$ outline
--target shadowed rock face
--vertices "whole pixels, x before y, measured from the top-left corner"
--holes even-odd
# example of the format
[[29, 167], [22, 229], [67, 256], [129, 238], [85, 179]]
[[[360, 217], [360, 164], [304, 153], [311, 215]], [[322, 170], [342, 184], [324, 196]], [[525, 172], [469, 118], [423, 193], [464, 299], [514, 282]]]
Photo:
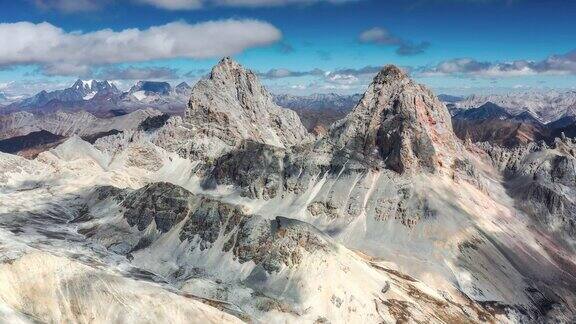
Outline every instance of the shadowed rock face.
[[44, 130], [40, 130], [42, 131], [33, 132], [26, 135], [13, 137], [8, 139], [0, 140], [0, 152], [10, 153], [15, 154], [25, 150], [29, 150], [40, 149], [40, 153], [42, 151], [41, 147], [45, 146], [50, 147], [50, 144], [56, 144], [61, 142], [64, 138], [63, 136], [60, 136]]
[[469, 140], [473, 142], [485, 142], [511, 148], [521, 145], [525, 145], [529, 143], [547, 139], [549, 135], [549, 131], [544, 127], [536, 124], [520, 122], [516, 122], [509, 120], [492, 119], [484, 120], [469, 120], [453, 119], [453, 124], [454, 130], [458, 137], [463, 140]]
[[548, 229], [571, 238], [573, 247], [576, 247], [576, 202], [574, 198], [576, 194], [576, 143], [572, 140], [567, 138], [561, 139], [557, 138], [550, 148], [544, 143], [532, 143], [513, 149], [509, 149], [483, 144], [495, 164], [504, 172], [509, 192], [516, 200], [519, 207]]
[[[270, 272], [278, 271], [284, 266], [296, 266], [305, 254], [329, 249], [332, 245], [326, 236], [309, 224], [295, 220], [279, 217], [272, 219], [266, 219], [260, 216], [248, 214], [242, 207], [222, 202], [194, 194], [179, 186], [168, 183], [161, 182], [151, 184], [130, 193], [113, 187], [103, 187], [96, 189], [93, 196], [96, 202], [111, 198], [121, 201], [122, 213], [128, 224], [143, 233], [152, 223], [162, 233], [170, 232], [178, 223], [185, 221], [177, 237], [182, 241], [196, 241], [200, 250], [211, 249], [218, 239], [225, 240], [222, 252], [231, 251], [241, 263], [252, 261]], [[129, 250], [133, 251], [142, 247], [143, 239]]]
[[190, 211], [189, 202], [188, 200], [192, 197], [191, 193], [180, 187], [165, 183], [156, 183], [147, 186], [130, 194], [123, 202], [122, 205], [126, 209], [124, 216], [131, 226], [135, 226], [141, 231], [145, 229], [154, 221], [158, 229], [162, 232], [167, 232], [177, 223], [184, 219]]
[[449, 113], [445, 106], [426, 88], [413, 82], [406, 74], [397, 67], [389, 65], [385, 67], [374, 79], [358, 105], [353, 110], [342, 122], [331, 130], [330, 136], [337, 146], [362, 152], [366, 155], [382, 159], [387, 167], [400, 173], [422, 169], [428, 171], [434, 172], [445, 166], [451, 166], [453, 157], [458, 156], [459, 149], [458, 142], [453, 132]]
[[255, 74], [229, 58], [225, 58], [213, 68], [209, 78], [200, 81], [194, 86], [186, 113], [185, 120], [193, 125], [198, 132], [206, 135], [215, 137], [230, 145], [242, 140], [250, 140], [280, 147], [288, 147], [300, 143], [308, 138], [309, 134], [294, 111], [277, 106], [268, 92], [260, 83]]
[[138, 129], [145, 131], [151, 131], [159, 128], [165, 125], [170, 117], [170, 115], [166, 114], [161, 114], [163, 115], [152, 116], [145, 119], [138, 127]]
[[287, 151], [283, 149], [259, 143], [248, 141], [242, 143], [237, 150], [231, 152], [217, 159], [201, 185], [206, 189], [213, 189], [218, 185], [235, 185], [240, 191], [242, 196], [253, 198], [271, 199], [284, 192], [289, 192], [298, 194], [303, 192], [311, 182], [314, 176], [329, 170], [329, 165], [315, 163], [309, 159], [309, 154], [318, 154], [305, 147], [302, 151]]

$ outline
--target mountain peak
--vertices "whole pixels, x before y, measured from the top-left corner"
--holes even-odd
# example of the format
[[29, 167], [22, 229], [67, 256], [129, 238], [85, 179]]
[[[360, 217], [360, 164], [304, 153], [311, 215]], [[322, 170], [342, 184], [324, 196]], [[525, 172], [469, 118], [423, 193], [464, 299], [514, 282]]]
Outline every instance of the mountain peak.
[[224, 57], [218, 64], [214, 66], [211, 72], [211, 79], [229, 78], [237, 74], [242, 73], [242, 74], [247, 73], [252, 73], [246, 69], [240, 64], [234, 60], [230, 57]]
[[190, 88], [189, 84], [186, 82], [182, 82], [180, 83], [175, 87], [178, 88]]
[[207, 133], [215, 134], [219, 139], [227, 143], [232, 143], [244, 140], [249, 140], [279, 147], [286, 147], [294, 145], [307, 139], [309, 135], [295, 112], [287, 109], [283, 109], [274, 103], [272, 97], [258, 79], [256, 75], [228, 57], [221, 60], [213, 69], [209, 78], [201, 80], [193, 87], [186, 115], [186, 120], [199, 128], [206, 129]]
[[450, 166], [459, 155], [459, 146], [455, 135], [452, 130], [450, 115], [447, 109], [429, 89], [414, 82], [398, 67], [388, 64], [379, 72], [359, 103], [339, 125], [331, 130], [331, 140], [340, 147], [357, 152], [371, 158], [382, 160], [386, 167], [400, 173], [412, 170], [424, 170], [435, 172], [446, 166]]
[[375, 81], [390, 81], [397, 80], [408, 79], [408, 75], [400, 68], [394, 65], [390, 64], [386, 65], [385, 65], [375, 78]]

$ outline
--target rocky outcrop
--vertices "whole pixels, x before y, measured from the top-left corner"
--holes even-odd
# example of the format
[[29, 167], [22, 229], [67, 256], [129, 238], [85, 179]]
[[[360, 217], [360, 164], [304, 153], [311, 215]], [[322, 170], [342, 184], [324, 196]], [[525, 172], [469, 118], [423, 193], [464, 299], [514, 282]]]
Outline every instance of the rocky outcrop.
[[289, 147], [301, 143], [309, 138], [308, 133], [295, 112], [278, 106], [274, 102], [272, 97], [260, 83], [256, 75], [229, 58], [225, 58], [213, 68], [209, 78], [200, 81], [193, 87], [191, 96], [186, 113], [185, 121], [191, 124], [199, 134], [216, 138], [230, 147], [243, 140], [249, 140], [279, 147]]
[[124, 216], [131, 226], [135, 226], [141, 231], [145, 229], [154, 221], [157, 229], [162, 232], [167, 232], [177, 223], [185, 218], [188, 214], [190, 209], [188, 204], [192, 194], [183, 188], [166, 183], [158, 183], [149, 185], [128, 195], [121, 205], [126, 209]]

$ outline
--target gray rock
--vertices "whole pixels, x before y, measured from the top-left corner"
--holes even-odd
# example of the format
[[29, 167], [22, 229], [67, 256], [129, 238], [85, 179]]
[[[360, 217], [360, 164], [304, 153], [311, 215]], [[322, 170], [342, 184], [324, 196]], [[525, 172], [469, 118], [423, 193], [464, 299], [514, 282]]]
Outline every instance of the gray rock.
[[[307, 223], [282, 217], [268, 219], [247, 213], [242, 207], [191, 193], [185, 189], [173, 184], [160, 182], [150, 184], [140, 189], [127, 193], [107, 186], [105, 192], [127, 196], [121, 203], [123, 216], [130, 226], [134, 227], [141, 233], [139, 241], [133, 239], [129, 242], [122, 240], [109, 246], [118, 253], [129, 253], [149, 246], [158, 237], [145, 235], [144, 230], [154, 221], [158, 230], [162, 233], [166, 233], [173, 229], [177, 223], [186, 220], [178, 236], [181, 241], [193, 241], [199, 244], [192, 247], [202, 250], [214, 248], [214, 244], [217, 240], [226, 238], [223, 251], [232, 253], [241, 263], [252, 261], [269, 273], [279, 271], [283, 266], [291, 267], [299, 264], [305, 253], [323, 251], [327, 252], [334, 248], [334, 243], [323, 233]], [[96, 195], [107, 200], [111, 195]]]
[[275, 104], [272, 97], [260, 83], [256, 75], [229, 58], [225, 58], [213, 68], [209, 78], [201, 80], [194, 86], [186, 112], [185, 121], [191, 124], [197, 133], [217, 138], [228, 146], [233, 146], [240, 141], [249, 140], [279, 147], [289, 147], [309, 139], [309, 134], [294, 111], [282, 108]]
[[190, 211], [189, 200], [193, 195], [183, 188], [166, 183], [155, 183], [144, 187], [129, 194], [122, 204], [125, 209], [124, 216], [131, 226], [135, 226], [141, 231], [147, 228], [154, 219], [157, 229], [163, 232], [167, 232], [177, 223], [183, 220]]

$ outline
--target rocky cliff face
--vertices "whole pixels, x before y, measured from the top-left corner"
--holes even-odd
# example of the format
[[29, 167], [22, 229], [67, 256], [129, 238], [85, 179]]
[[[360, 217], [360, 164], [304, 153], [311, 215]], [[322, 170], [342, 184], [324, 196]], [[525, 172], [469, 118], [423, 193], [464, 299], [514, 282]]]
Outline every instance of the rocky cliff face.
[[309, 135], [296, 113], [290, 110], [281, 108], [274, 103], [272, 97], [260, 83], [254, 73], [245, 69], [230, 58], [226, 58], [213, 68], [209, 78], [199, 81], [193, 88], [192, 93], [186, 113], [185, 121], [190, 123], [201, 133], [218, 138], [229, 146], [246, 139], [279, 147], [289, 147], [307, 140]]
[[452, 131], [450, 116], [448, 111], [442, 103], [426, 88], [413, 82], [405, 73], [395, 66], [386, 66], [374, 79], [358, 105], [353, 110], [341, 123], [332, 129], [330, 135], [331, 139], [338, 147], [361, 152], [365, 155], [383, 160], [386, 167], [401, 173], [415, 170], [436, 171], [442, 168], [451, 166], [455, 157], [459, 155], [458, 141]]

